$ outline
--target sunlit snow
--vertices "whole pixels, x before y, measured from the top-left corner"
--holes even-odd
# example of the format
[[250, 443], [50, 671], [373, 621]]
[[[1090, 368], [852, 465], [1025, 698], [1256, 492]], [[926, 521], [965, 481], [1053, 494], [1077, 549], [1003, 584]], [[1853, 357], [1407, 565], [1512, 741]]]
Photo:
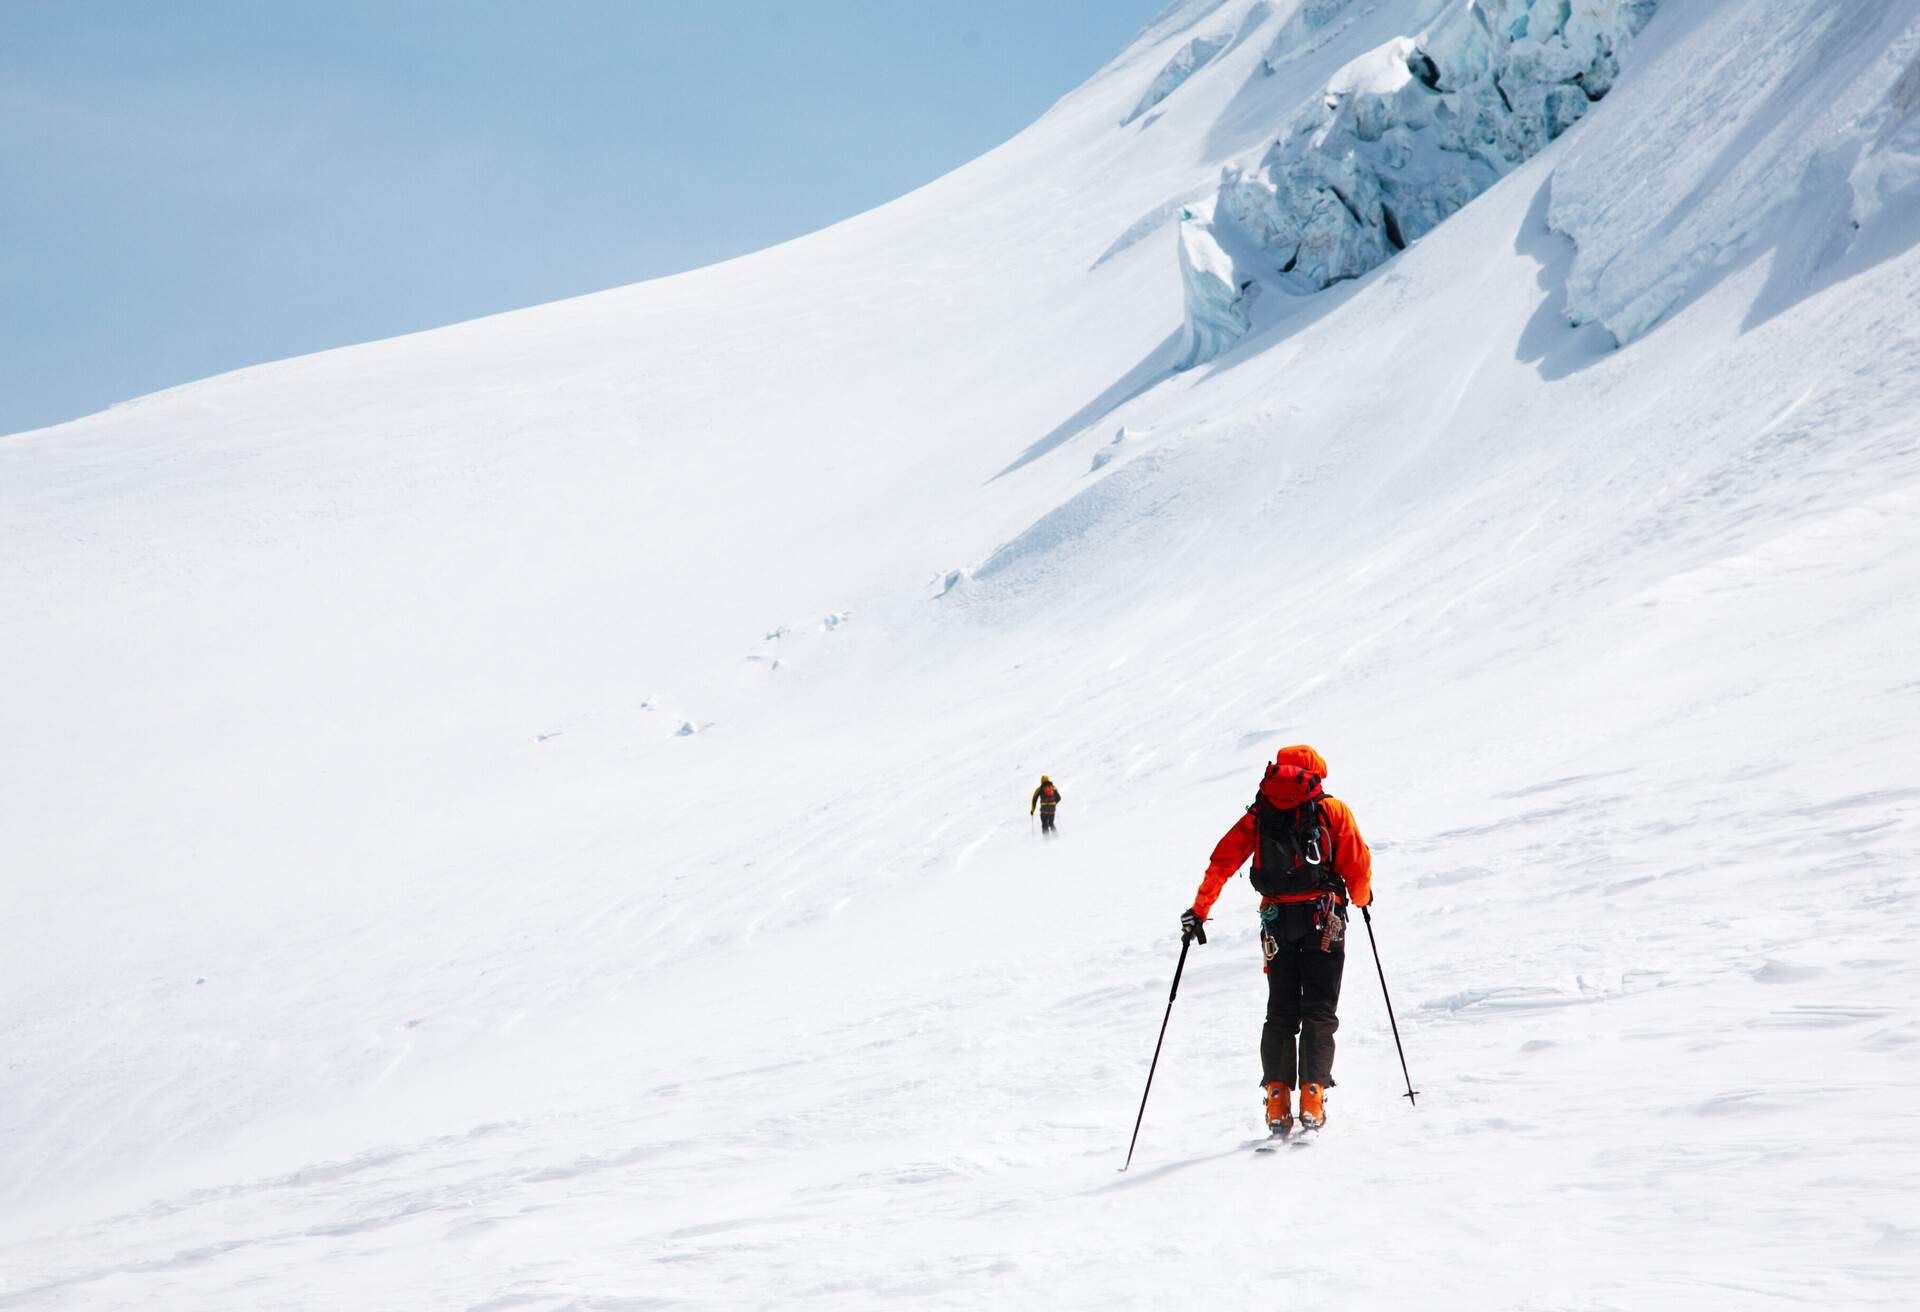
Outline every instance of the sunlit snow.
[[[1275, 1307], [1509, 1308], [1905, 1307], [1920, 1284], [1920, 1016], [1920, 218], [1914, 207], [1920, 13], [1902, 5], [1665, 3], [1632, 35], [1605, 96], [1426, 209], [1384, 262], [1358, 256], [1364, 223], [1324, 249], [1346, 276], [1311, 290], [1210, 210], [1225, 169], [1274, 183], [1302, 121], [1359, 134], [1359, 101], [1435, 95], [1379, 52], [1445, 54], [1453, 0], [1179, 4], [1020, 137], [922, 190], [819, 234], [711, 269], [418, 335], [245, 370], [0, 443], [0, 845], [8, 928], [0, 985], [0, 1308]], [[1188, 963], [1132, 1170], [1120, 1167], [1178, 948], [1177, 917], [1276, 747], [1316, 745], [1374, 850], [1378, 942], [1420, 1102], [1409, 1107], [1365, 940], [1348, 959], [1330, 1127], [1309, 1152], [1256, 1156], [1261, 978], [1253, 893], [1236, 879]], [[1635, 5], [1472, 5], [1529, 27], [1474, 49], [1550, 48], [1539, 15], [1600, 31]], [[1042, 771], [1063, 788], [1059, 838], [1043, 845], [1026, 810]], [[1195, 40], [1235, 38], [1124, 127]]]

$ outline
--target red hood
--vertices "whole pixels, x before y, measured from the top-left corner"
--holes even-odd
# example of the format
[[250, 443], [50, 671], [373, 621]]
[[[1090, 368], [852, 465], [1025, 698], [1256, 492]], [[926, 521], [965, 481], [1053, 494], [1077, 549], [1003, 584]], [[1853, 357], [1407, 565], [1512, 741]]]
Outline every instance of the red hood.
[[1261, 791], [1272, 804], [1283, 809], [1288, 809], [1322, 796], [1321, 784], [1327, 772], [1326, 762], [1314, 748], [1302, 745], [1284, 747], [1278, 752], [1261, 785]]

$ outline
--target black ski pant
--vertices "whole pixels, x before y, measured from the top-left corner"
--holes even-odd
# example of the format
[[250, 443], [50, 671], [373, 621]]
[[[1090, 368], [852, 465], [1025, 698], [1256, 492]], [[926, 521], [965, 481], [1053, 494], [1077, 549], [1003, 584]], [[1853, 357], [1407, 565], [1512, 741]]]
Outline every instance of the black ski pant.
[[1048, 806], [1043, 806], [1039, 811], [1043, 833], [1052, 833], [1055, 828], [1055, 808]]
[[1338, 1000], [1344, 964], [1344, 918], [1338, 910], [1328, 913], [1340, 918], [1339, 937], [1323, 952], [1324, 925], [1316, 927], [1316, 903], [1282, 903], [1263, 911], [1262, 942], [1267, 959], [1268, 1002], [1261, 1042], [1263, 1084], [1279, 1082], [1296, 1089], [1311, 1082], [1331, 1087]]

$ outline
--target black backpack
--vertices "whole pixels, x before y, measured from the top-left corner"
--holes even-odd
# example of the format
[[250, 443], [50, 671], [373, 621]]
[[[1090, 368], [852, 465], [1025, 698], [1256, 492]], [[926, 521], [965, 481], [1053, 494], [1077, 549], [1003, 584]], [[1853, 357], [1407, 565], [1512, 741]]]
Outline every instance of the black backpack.
[[1259, 793], [1249, 810], [1255, 819], [1257, 840], [1250, 877], [1254, 889], [1266, 897], [1293, 896], [1341, 889], [1342, 884], [1335, 870], [1330, 838], [1321, 804], [1317, 798], [1292, 808], [1280, 808]]

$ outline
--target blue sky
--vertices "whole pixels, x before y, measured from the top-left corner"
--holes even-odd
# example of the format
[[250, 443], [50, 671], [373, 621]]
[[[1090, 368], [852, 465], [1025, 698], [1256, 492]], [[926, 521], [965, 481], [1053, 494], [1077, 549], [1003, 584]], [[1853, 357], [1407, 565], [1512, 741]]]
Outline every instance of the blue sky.
[[148, 391], [265, 360], [401, 333], [695, 267], [807, 232], [906, 192], [1005, 140], [1116, 53], [1166, 0], [740, 0], [713, 6], [682, 1], [204, 0], [175, 4], [65, 0], [8, 0], [0, 9], [0, 434], [57, 422]]

